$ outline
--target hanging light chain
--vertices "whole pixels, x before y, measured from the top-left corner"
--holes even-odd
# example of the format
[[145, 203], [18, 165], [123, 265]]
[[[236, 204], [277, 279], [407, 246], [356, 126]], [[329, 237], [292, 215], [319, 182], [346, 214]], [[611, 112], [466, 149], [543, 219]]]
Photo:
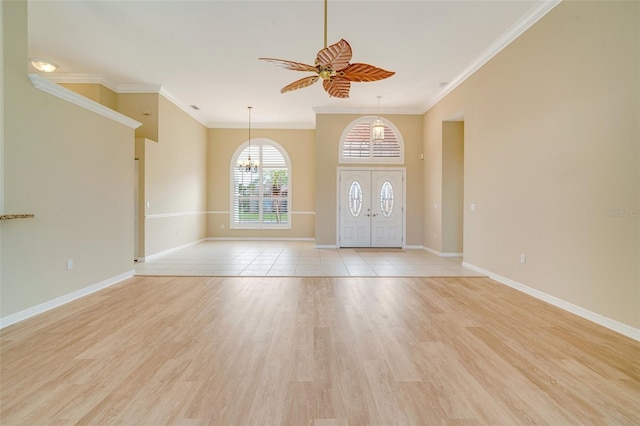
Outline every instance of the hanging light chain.
[[249, 138], [248, 147], [248, 160], [238, 163], [238, 168], [241, 172], [252, 173], [257, 173], [259, 168], [258, 162], [252, 161], [251, 156], [251, 112], [252, 106], [248, 106], [249, 115], [248, 128], [248, 134]]

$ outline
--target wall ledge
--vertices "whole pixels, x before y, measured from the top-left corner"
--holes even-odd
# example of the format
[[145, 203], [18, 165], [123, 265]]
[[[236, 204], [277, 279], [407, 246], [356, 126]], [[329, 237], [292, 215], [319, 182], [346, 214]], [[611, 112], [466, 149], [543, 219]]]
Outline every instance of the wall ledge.
[[135, 129], [143, 124], [107, 107], [74, 92], [64, 87], [41, 76], [34, 74], [29, 74], [28, 76], [34, 87], [45, 92], [93, 112], [131, 128]]
[[614, 320], [563, 300], [520, 283], [463, 261], [462, 266], [466, 267], [481, 273], [496, 281], [548, 303], [559, 308], [574, 314], [592, 322], [626, 336], [640, 342], [640, 330], [628, 325]]

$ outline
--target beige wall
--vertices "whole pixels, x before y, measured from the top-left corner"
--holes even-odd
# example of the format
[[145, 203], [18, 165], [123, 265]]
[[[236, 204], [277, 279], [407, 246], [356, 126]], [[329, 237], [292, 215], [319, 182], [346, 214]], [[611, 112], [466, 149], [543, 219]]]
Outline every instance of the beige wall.
[[291, 229], [267, 230], [249, 230], [229, 229], [230, 189], [230, 167], [232, 157], [237, 148], [248, 140], [248, 129], [209, 129], [209, 141], [208, 162], [209, 174], [208, 207], [208, 236], [214, 238], [314, 238], [315, 214], [309, 214], [315, 212], [315, 167], [314, 156], [315, 130], [252, 129], [252, 139], [263, 138], [271, 139], [281, 145], [287, 152], [291, 161], [291, 212]]
[[[0, 316], [4, 317], [130, 272], [133, 268], [133, 172], [134, 130], [34, 88], [27, 75], [27, 2], [2, 2], [3, 11], [4, 131], [4, 213], [34, 213], [36, 218], [2, 221], [2, 249], [0, 293]], [[73, 270], [66, 271], [67, 258], [75, 260]]]
[[207, 190], [207, 131], [205, 127], [164, 97], [160, 95], [158, 105], [158, 144], [148, 139], [145, 143], [145, 202], [149, 204], [145, 209], [146, 218], [145, 225], [145, 256], [151, 255], [200, 240], [206, 237], [206, 220], [205, 215]]
[[[465, 174], [464, 255], [466, 262], [611, 319], [636, 328], [640, 326], [640, 217], [632, 215], [640, 209], [640, 105], [640, 62], [639, 2], [563, 2], [428, 112], [425, 117], [425, 149], [429, 162], [425, 177], [425, 206], [441, 199], [442, 173], [436, 169], [442, 158], [442, 121], [464, 108], [465, 132], [464, 161]], [[440, 232], [442, 220], [428, 212], [425, 216], [425, 244], [438, 249], [440, 241], [431, 239], [431, 234]], [[621, 217], [614, 216], [616, 211], [632, 211]], [[475, 212], [468, 211], [470, 202], [478, 205]], [[526, 254], [526, 264], [520, 264], [520, 254]]]
[[116, 96], [116, 110], [121, 113], [128, 116], [143, 124], [135, 130], [135, 134], [136, 138], [145, 138], [155, 141], [159, 140], [160, 95], [157, 93], [118, 93]]
[[101, 84], [93, 83], [60, 83], [60, 85], [103, 105], [111, 109], [116, 110], [117, 108], [117, 97], [116, 93]]
[[442, 162], [443, 166], [442, 171], [442, 253], [449, 254], [458, 254], [463, 252], [463, 221], [464, 199], [464, 121], [444, 121], [442, 125]]
[[206, 238], [206, 186], [207, 176], [206, 151], [206, 128], [164, 97], [156, 93], [114, 93], [100, 84], [64, 84], [63, 86], [143, 123], [136, 131], [135, 156], [139, 162], [139, 184], [138, 257], [142, 258]]
[[[316, 244], [322, 246], [336, 246], [337, 176], [337, 166], [349, 166], [349, 164], [338, 164], [340, 138], [345, 128], [352, 122], [363, 116], [357, 115], [318, 114], [316, 118], [316, 147], [315, 151], [316, 171], [316, 225], [315, 230]], [[406, 167], [406, 232], [407, 238], [406, 245], [421, 245], [422, 225], [423, 221], [422, 214], [423, 209], [422, 202], [422, 172], [423, 161], [419, 158], [422, 151], [422, 117], [417, 115], [389, 115], [383, 117], [395, 125], [403, 136], [406, 162], [402, 165], [389, 165], [389, 167]]]

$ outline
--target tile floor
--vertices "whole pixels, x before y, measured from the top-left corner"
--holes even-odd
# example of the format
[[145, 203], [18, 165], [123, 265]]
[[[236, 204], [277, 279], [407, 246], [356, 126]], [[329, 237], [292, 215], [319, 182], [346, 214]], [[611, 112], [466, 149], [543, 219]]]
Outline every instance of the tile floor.
[[408, 276], [419, 277], [442, 276], [480, 276], [477, 272], [462, 266], [462, 258], [440, 257], [421, 249], [315, 249], [313, 241], [205, 241], [183, 249], [154, 258], [149, 261], [135, 263], [135, 275], [223, 276], [329, 276], [333, 277], [350, 276]]

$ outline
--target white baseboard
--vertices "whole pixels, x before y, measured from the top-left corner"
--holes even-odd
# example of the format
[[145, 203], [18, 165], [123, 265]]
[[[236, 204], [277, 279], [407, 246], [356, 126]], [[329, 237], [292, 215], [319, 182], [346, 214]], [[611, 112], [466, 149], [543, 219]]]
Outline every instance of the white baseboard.
[[103, 289], [120, 282], [126, 279], [134, 276], [134, 271], [132, 270], [116, 276], [73, 292], [59, 297], [8, 316], [0, 318], [0, 329], [27, 319], [55, 308], [85, 296]]
[[462, 257], [463, 255], [463, 253], [448, 253], [444, 252], [446, 253], [440, 253], [440, 256], [443, 257]]
[[431, 253], [441, 257], [462, 257], [464, 253], [454, 253], [442, 252], [423, 246], [419, 246], [423, 249]]
[[424, 246], [420, 245], [406, 245], [402, 248], [407, 249], [409, 249], [424, 250]]
[[440, 256], [440, 252], [425, 246], [421, 247], [426, 251], [430, 253], [434, 254], [438, 256]]
[[320, 245], [316, 244], [315, 246], [314, 244], [314, 248], [319, 249], [333, 249], [340, 248], [336, 245]]
[[156, 253], [149, 255], [144, 257], [144, 262], [149, 261], [167, 254], [174, 252], [205, 241], [207, 239], [203, 239], [185, 244], [175, 247]]
[[640, 342], [640, 329], [632, 327], [596, 313], [553, 296], [492, 272], [463, 261], [462, 266], [469, 268], [485, 275], [496, 281], [506, 285], [569, 312], [631, 338]]

